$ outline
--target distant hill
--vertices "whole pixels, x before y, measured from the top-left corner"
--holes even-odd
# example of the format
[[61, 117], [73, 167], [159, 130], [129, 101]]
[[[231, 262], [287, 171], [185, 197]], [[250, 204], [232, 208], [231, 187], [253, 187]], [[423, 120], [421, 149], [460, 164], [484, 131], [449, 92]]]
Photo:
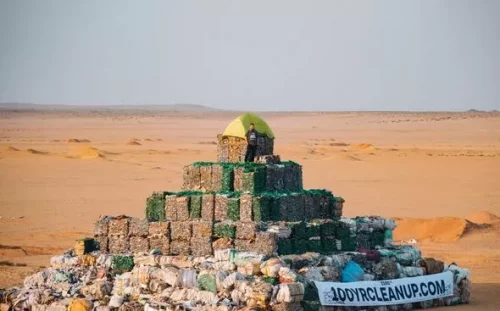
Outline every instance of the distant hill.
[[219, 109], [212, 108], [207, 106], [192, 104], [155, 105], [107, 105], [103, 106], [65, 105], [44, 105], [28, 103], [0, 103], [0, 110], [34, 111], [93, 111], [155, 111], [168, 111], [191, 112], [197, 112], [216, 111]]

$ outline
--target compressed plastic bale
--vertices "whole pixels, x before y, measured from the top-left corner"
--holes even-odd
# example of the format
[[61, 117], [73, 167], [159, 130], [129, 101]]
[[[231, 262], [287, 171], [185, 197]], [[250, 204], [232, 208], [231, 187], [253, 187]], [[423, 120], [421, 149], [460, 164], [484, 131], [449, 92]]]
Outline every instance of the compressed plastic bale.
[[291, 239], [278, 239], [277, 246], [278, 246], [278, 250], [277, 248], [278, 255], [286, 255], [294, 253], [293, 243]]
[[166, 236], [166, 237], [170, 236], [170, 222], [162, 221], [158, 222], [150, 222], [149, 225], [149, 236]]
[[398, 269], [401, 277], [412, 277], [423, 276], [425, 271], [423, 267], [407, 267], [399, 266]]
[[235, 221], [238, 221], [240, 218], [240, 199], [236, 197], [229, 197], [227, 203], [228, 203], [227, 212], [227, 219]]
[[361, 234], [359, 232], [356, 236], [356, 249], [371, 249], [370, 236], [370, 235], [365, 233]]
[[337, 228], [338, 224], [332, 221], [328, 221], [326, 222], [325, 222], [320, 225], [320, 233], [322, 238], [336, 237]]
[[236, 236], [236, 225], [233, 223], [229, 221], [225, 222], [214, 223], [213, 235], [218, 238], [223, 238], [234, 239]]
[[192, 237], [195, 238], [210, 238], [213, 234], [213, 222], [209, 221], [193, 221], [192, 224]]
[[178, 280], [178, 286], [184, 288], [199, 288], [199, 284], [197, 278], [197, 274], [196, 270], [186, 269], [179, 271]]
[[386, 280], [395, 279], [399, 278], [400, 275], [397, 263], [389, 259], [382, 259], [382, 261], [378, 263], [373, 266], [373, 272], [379, 280]]
[[318, 240], [313, 240], [309, 239], [307, 242], [307, 250], [308, 252], [321, 253], [323, 252], [323, 246], [321, 240], [317, 239]]
[[252, 193], [259, 193], [265, 190], [266, 186], [266, 168], [263, 166], [257, 166], [252, 171], [248, 171], [244, 170], [242, 174], [242, 191]]
[[294, 253], [297, 254], [302, 254], [307, 252], [308, 250], [308, 240], [304, 240], [294, 239], [293, 241]]
[[129, 218], [125, 216], [119, 216], [121, 217], [117, 217], [110, 220], [108, 226], [108, 235], [119, 236], [127, 236], [129, 231]]
[[371, 233], [369, 243], [370, 241], [370, 248], [374, 249], [375, 248], [378, 246], [379, 247], [384, 247], [385, 243], [385, 236], [384, 231], [380, 230], [376, 231], [374, 231]]
[[234, 191], [238, 192], [242, 192], [243, 190], [243, 177], [244, 167], [235, 167], [234, 170]]
[[265, 256], [270, 256], [274, 255], [277, 251], [278, 247], [278, 239], [276, 235], [277, 234], [266, 232], [257, 232], [256, 235], [253, 251], [257, 253], [267, 255]]
[[181, 255], [185, 256], [190, 255], [191, 252], [190, 241], [176, 240], [171, 241], [171, 246], [170, 251], [172, 255]]
[[245, 194], [240, 196], [240, 206], [239, 210], [240, 214], [239, 217], [241, 221], [243, 221], [248, 222], [253, 220], [252, 214], [253, 210], [253, 197], [254, 196]]
[[199, 289], [209, 291], [215, 293], [217, 292], [217, 287], [216, 283], [215, 276], [210, 274], [204, 274], [198, 277]]
[[225, 238], [217, 238], [219, 239], [215, 239], [212, 243], [212, 246], [213, 250], [221, 250], [231, 248], [235, 247], [234, 246], [234, 241], [233, 239]]
[[276, 199], [279, 199], [277, 204], [278, 212], [279, 214], [274, 216], [271, 220], [277, 220], [277, 221], [281, 220], [286, 221], [294, 221], [293, 216], [293, 199], [290, 195], [286, 194], [288, 195], [282, 195], [278, 198], [278, 196]]
[[112, 261], [112, 266], [111, 266], [113, 270], [114, 271], [119, 274], [130, 271], [133, 269], [134, 265], [133, 257], [132, 256], [128, 256], [116, 255], [118, 256], [113, 256]]
[[353, 261], [349, 261], [343, 269], [341, 273], [341, 282], [355, 282], [362, 281], [364, 277], [364, 272], [362, 268], [356, 263]]
[[201, 172], [200, 174], [201, 168], [198, 166], [191, 165], [189, 168], [190, 190], [197, 190], [201, 188]]
[[170, 254], [170, 241], [168, 237], [166, 236], [156, 235], [158, 236], [150, 236], [148, 240], [149, 240], [150, 249], [155, 249], [159, 250], [162, 254]]
[[267, 190], [272, 192], [277, 191], [284, 191], [285, 189], [284, 181], [285, 175], [285, 165], [279, 164], [275, 164], [277, 165], [268, 165], [266, 168], [266, 186]]
[[175, 207], [176, 211], [176, 221], [188, 221], [190, 216], [190, 210], [189, 212], [190, 203], [190, 197], [188, 196], [179, 196], [181, 197], [176, 197]]
[[202, 196], [202, 201], [201, 218], [206, 221], [213, 221], [214, 219], [215, 198], [215, 194], [205, 194], [203, 195]]
[[238, 251], [244, 252], [249, 251], [250, 251], [253, 249], [254, 241], [250, 240], [245, 240], [237, 239], [235, 240], [234, 241], [234, 248]]
[[294, 283], [290, 283], [280, 284], [279, 287], [278, 293], [276, 298], [277, 302], [282, 303], [295, 303], [300, 302], [303, 300], [304, 296], [304, 285], [301, 283], [298, 282]]
[[236, 237], [237, 239], [248, 240], [254, 239], [258, 228], [255, 222], [237, 222], [236, 225]]
[[273, 304], [271, 310], [274, 311], [302, 311], [304, 310], [302, 307], [301, 303], [297, 302], [298, 303], [283, 303]]
[[100, 218], [95, 222], [94, 227], [94, 235], [97, 236], [107, 236], [108, 234], [108, 227], [109, 221], [113, 218], [109, 216], [105, 216]]
[[198, 238], [192, 238], [191, 241], [191, 254], [194, 256], [198, 256], [198, 257], [211, 255], [213, 252], [212, 246], [212, 242], [210, 237], [202, 237]]
[[200, 195], [191, 195], [190, 198], [190, 205], [189, 209], [190, 215], [190, 219], [197, 219], [201, 218], [202, 206], [202, 196]]
[[223, 165], [221, 169], [222, 169], [221, 192], [227, 192], [234, 191], [234, 175], [233, 166], [229, 165]]
[[216, 194], [215, 198], [215, 202], [214, 217], [216, 221], [223, 221], [228, 219], [228, 204], [229, 196], [224, 194]]
[[188, 221], [180, 221], [176, 222], [172, 222], [171, 225], [171, 240], [174, 241], [185, 241], [189, 242], [192, 236], [192, 223]]
[[292, 219], [294, 221], [301, 221], [305, 220], [305, 203], [304, 198], [305, 196], [301, 193], [293, 193], [292, 196], [293, 207], [292, 210], [293, 210]]
[[94, 238], [95, 244], [96, 242], [95, 248], [101, 251], [102, 252], [108, 252], [108, 237], [106, 236], [95, 236]]
[[253, 220], [256, 221], [266, 221], [270, 220], [270, 198], [267, 196], [261, 196], [255, 197], [256, 196], [252, 197], [252, 210]]
[[149, 223], [147, 219], [131, 218], [129, 220], [129, 232], [128, 232], [130, 236], [141, 237], [147, 237], [149, 233]]
[[129, 249], [129, 238], [125, 236], [126, 237], [118, 236], [110, 236], [108, 240], [108, 247], [109, 253], [114, 254], [118, 254], [127, 252]]
[[129, 248], [132, 253], [148, 252], [149, 250], [149, 241], [147, 237], [143, 237], [141, 236], [139, 237], [130, 237], [129, 244], [130, 242]]
[[324, 194], [319, 196], [319, 198], [320, 214], [322, 219], [328, 219], [332, 218], [329, 196], [326, 194]]
[[222, 172], [222, 168], [221, 164], [213, 163], [211, 167], [211, 190], [214, 191], [218, 192], [222, 191], [222, 178], [223, 180]]
[[158, 255], [145, 255], [139, 256], [141, 255], [135, 255], [133, 259], [134, 259], [134, 265], [137, 266], [159, 266], [159, 262], [160, 256]]
[[[164, 198], [164, 212], [165, 216], [164, 219], [160, 219], [160, 220], [164, 220], [165, 219], [169, 221], [177, 221], [177, 205], [176, 200], [177, 202], [177, 196], [174, 194], [166, 194]], [[157, 221], [159, 220], [154, 220]]]
[[146, 218], [150, 221], [161, 221], [165, 219], [165, 197], [163, 192], [154, 192], [151, 196], [147, 198], [146, 203]]
[[201, 166], [200, 169], [200, 188], [205, 191], [212, 191], [213, 187], [212, 186], [212, 168], [211, 164], [206, 166]]
[[443, 261], [437, 260], [433, 258], [425, 258], [418, 261], [418, 264], [424, 269], [424, 273], [427, 275], [440, 273], [444, 271], [444, 265]]
[[283, 262], [278, 258], [272, 258], [268, 260], [263, 262], [260, 266], [261, 272], [264, 276], [269, 277], [275, 278], [279, 276], [279, 272], [280, 270], [283, 266]]

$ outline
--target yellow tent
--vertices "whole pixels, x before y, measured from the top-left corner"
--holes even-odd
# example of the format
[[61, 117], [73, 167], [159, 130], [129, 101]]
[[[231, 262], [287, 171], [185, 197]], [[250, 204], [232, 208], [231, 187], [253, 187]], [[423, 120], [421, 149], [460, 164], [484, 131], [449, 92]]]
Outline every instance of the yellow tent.
[[249, 128], [251, 123], [254, 123], [256, 131], [261, 134], [265, 135], [269, 138], [274, 139], [274, 135], [271, 129], [265, 121], [257, 115], [249, 113], [246, 113], [241, 115], [232, 121], [226, 128], [222, 135], [225, 136], [231, 136], [245, 138], [246, 133]]

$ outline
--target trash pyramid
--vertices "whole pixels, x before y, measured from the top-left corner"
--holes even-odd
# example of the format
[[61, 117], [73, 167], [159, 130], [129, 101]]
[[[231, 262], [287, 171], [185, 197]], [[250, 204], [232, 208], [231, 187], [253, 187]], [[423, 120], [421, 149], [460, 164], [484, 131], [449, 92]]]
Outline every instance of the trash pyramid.
[[282, 160], [273, 153], [275, 136], [259, 138], [267, 147], [259, 148], [254, 163], [240, 162], [246, 151], [245, 138], [219, 135], [218, 162], [196, 162], [183, 168], [183, 188], [179, 191], [155, 191], [146, 201], [144, 218], [121, 216], [104, 216], [95, 223], [94, 237], [77, 241], [76, 246], [65, 254], [51, 258], [51, 267], [25, 278], [24, 287], [0, 290], [0, 300], [7, 308], [42, 310], [271, 310], [281, 311], [296, 310], [406, 310], [469, 303], [469, 272], [453, 263], [446, 265], [441, 261], [423, 257], [419, 249], [410, 245], [394, 245], [392, 235], [396, 222], [376, 216], [350, 218], [342, 217], [344, 199], [325, 189], [303, 189], [302, 168], [298, 163]]

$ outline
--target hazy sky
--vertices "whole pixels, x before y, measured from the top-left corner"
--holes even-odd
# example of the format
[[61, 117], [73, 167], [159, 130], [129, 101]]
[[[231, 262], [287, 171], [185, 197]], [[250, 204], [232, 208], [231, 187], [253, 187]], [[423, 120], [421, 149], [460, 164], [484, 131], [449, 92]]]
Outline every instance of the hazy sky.
[[159, 104], [190, 103], [222, 108], [254, 110], [432, 110], [500, 109], [500, 0], [340, 1], [274, 1], [270, 0], [226, 1], [165, 1], [72, 1], [0, 0], [0, 102], [27, 102], [45, 104]]

